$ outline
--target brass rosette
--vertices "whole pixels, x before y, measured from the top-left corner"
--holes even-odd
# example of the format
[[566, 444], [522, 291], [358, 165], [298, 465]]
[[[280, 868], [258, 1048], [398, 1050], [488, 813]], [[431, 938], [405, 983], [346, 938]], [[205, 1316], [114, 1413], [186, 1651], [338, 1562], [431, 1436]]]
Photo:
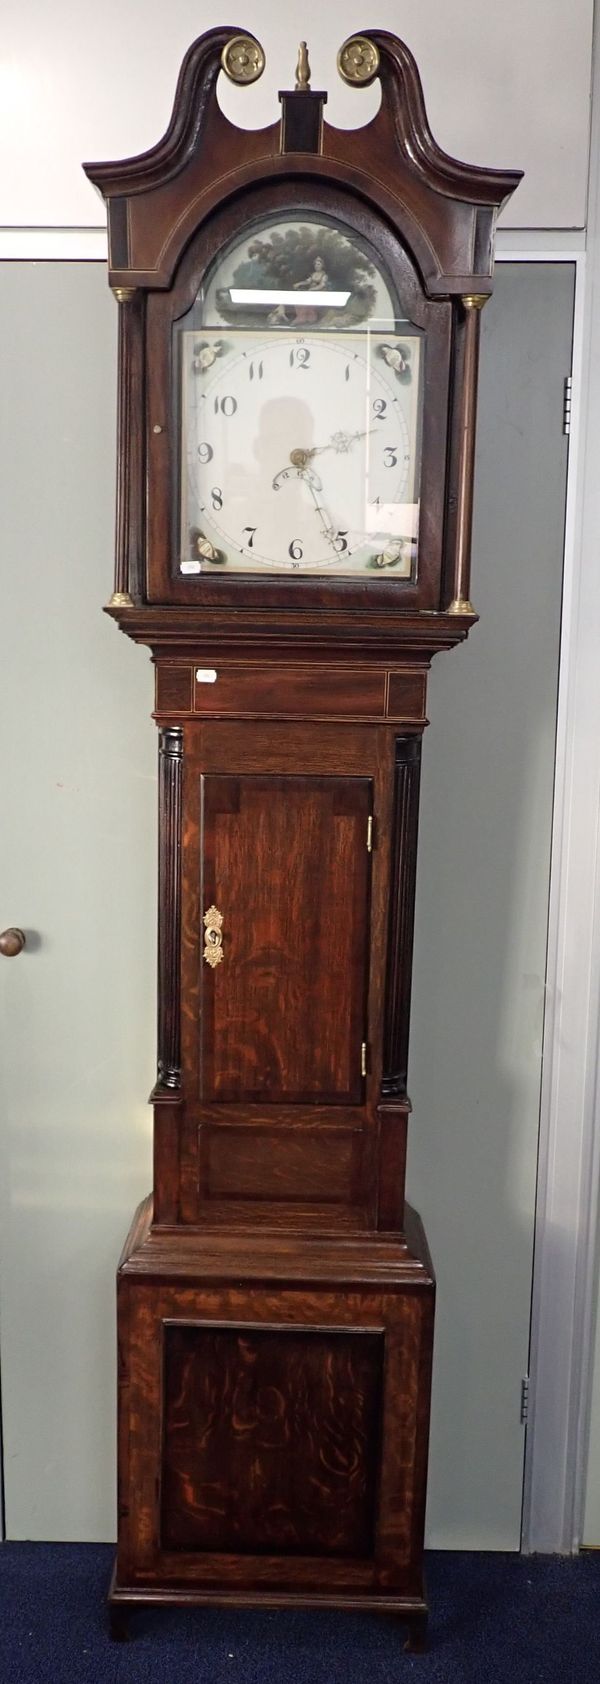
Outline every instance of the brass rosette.
[[265, 53], [259, 42], [251, 36], [240, 35], [231, 38], [223, 49], [221, 57], [221, 66], [228, 78], [235, 84], [247, 85], [259, 79], [265, 67]]
[[367, 86], [375, 79], [379, 71], [380, 57], [377, 45], [366, 36], [358, 35], [347, 39], [339, 50], [337, 57], [337, 65], [339, 73], [343, 80], [353, 86]]

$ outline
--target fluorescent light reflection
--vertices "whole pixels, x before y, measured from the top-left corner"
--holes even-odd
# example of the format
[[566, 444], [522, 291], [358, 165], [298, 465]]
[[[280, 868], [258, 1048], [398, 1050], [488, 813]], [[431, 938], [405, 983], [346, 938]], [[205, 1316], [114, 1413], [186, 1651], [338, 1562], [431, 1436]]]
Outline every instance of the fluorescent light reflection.
[[281, 290], [237, 288], [230, 289], [230, 299], [233, 304], [294, 305], [320, 307], [343, 308], [350, 298], [350, 291], [338, 292], [323, 290]]

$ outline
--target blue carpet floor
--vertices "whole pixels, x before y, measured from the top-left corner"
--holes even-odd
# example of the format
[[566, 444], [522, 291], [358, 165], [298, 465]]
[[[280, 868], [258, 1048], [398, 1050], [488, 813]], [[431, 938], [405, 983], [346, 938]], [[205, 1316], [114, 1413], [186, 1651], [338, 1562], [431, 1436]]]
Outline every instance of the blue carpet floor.
[[428, 1560], [428, 1587], [431, 1609], [429, 1653], [421, 1657], [403, 1654], [404, 1629], [389, 1617], [337, 1613], [200, 1610], [139, 1611], [131, 1620], [132, 1642], [114, 1645], [108, 1637], [105, 1601], [113, 1551], [104, 1545], [0, 1544], [0, 1678], [3, 1684], [212, 1684], [400, 1684], [403, 1680], [434, 1684], [600, 1684], [600, 1553], [575, 1559], [523, 1558], [512, 1555], [430, 1553]]

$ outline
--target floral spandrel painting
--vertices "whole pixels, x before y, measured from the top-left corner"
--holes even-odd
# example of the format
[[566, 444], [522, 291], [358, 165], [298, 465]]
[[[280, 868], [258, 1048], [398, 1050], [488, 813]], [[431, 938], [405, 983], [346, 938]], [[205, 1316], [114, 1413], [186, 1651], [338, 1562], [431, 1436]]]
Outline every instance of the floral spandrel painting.
[[[388, 285], [377, 266], [356, 240], [326, 222], [290, 220], [258, 228], [221, 256], [207, 288], [202, 315], [203, 325], [228, 325], [250, 329], [258, 325], [287, 328], [352, 328], [374, 317], [387, 318], [392, 324], [395, 314]], [[299, 293], [298, 300], [276, 301], [269, 307], [258, 301], [233, 301], [232, 291]], [[346, 304], [332, 308], [327, 304], [326, 294], [348, 294]], [[306, 293], [315, 293], [314, 303], [306, 301]]]

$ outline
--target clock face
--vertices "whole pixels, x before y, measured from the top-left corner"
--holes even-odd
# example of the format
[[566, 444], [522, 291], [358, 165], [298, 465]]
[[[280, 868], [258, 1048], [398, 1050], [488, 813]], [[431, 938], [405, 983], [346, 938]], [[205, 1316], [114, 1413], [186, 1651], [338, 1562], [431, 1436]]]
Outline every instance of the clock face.
[[[246, 239], [249, 263], [222, 265], [197, 326], [181, 322], [178, 334], [180, 440], [178, 569], [183, 575], [240, 573], [323, 576], [415, 578], [418, 542], [420, 435], [423, 336], [406, 320], [396, 322], [389, 297], [368, 282], [369, 261], [336, 229], [292, 223], [270, 232], [270, 240]], [[262, 286], [233, 286], [235, 278], [262, 280]], [[269, 273], [268, 257], [274, 253], [275, 277]], [[372, 316], [373, 305], [383, 306], [382, 318]]]

